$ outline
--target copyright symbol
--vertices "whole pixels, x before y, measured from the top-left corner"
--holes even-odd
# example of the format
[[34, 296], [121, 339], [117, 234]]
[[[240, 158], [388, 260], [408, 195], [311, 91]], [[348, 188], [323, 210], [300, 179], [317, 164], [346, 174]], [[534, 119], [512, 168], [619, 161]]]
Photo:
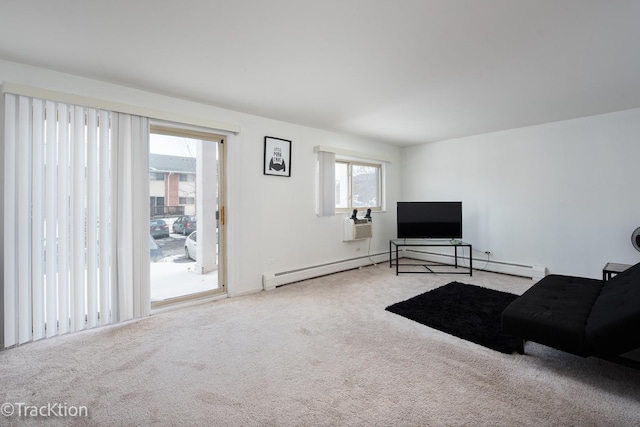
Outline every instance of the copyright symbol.
[[10, 416], [14, 414], [14, 409], [15, 411], [14, 405], [10, 403], [4, 403], [0, 408], [0, 413], [4, 416]]

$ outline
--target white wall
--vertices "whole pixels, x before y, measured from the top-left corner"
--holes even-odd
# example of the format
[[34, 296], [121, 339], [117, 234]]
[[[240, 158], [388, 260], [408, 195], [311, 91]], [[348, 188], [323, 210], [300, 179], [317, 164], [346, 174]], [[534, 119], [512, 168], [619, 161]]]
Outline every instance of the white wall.
[[[507, 262], [546, 266], [551, 273], [602, 277], [602, 268], [606, 262], [638, 263], [640, 255], [632, 246], [630, 237], [633, 230], [640, 226], [639, 168], [640, 154], [640, 108], [626, 111], [404, 148], [402, 154], [402, 200], [463, 200], [463, 238], [481, 252], [492, 250], [494, 259]], [[484, 253], [476, 253], [475, 257], [484, 259]]]
[[[228, 211], [230, 231], [237, 237], [230, 246], [230, 264], [240, 266], [242, 276], [239, 282], [259, 286], [262, 273], [278, 273], [366, 255], [368, 248], [367, 241], [341, 242], [343, 221], [347, 214], [325, 217], [316, 217], [316, 155], [312, 149], [317, 145], [323, 145], [368, 153], [388, 155], [394, 159], [386, 168], [387, 202], [394, 208], [399, 194], [400, 172], [400, 148], [296, 125], [245, 115], [241, 121], [242, 133], [230, 140], [230, 164], [233, 168], [229, 177], [234, 183], [230, 196], [233, 208]], [[291, 178], [263, 175], [263, 158], [264, 136], [270, 136], [292, 140], [292, 151]], [[388, 251], [388, 240], [393, 237], [395, 226], [395, 210], [374, 215], [374, 237], [371, 246], [371, 254]]]
[[[341, 242], [342, 216], [318, 218], [315, 214], [315, 145], [329, 146], [392, 157], [392, 161], [387, 168], [386, 185], [388, 205], [394, 207], [400, 190], [400, 148], [386, 144], [258, 117], [171, 97], [0, 60], [0, 80], [168, 112], [180, 115], [203, 118], [240, 125], [241, 133], [228, 135], [227, 151], [227, 204], [226, 215], [228, 222], [228, 294], [234, 296], [262, 289], [262, 274], [286, 271], [366, 255], [368, 247], [365, 242]], [[291, 178], [263, 175], [262, 157], [264, 136], [272, 136], [292, 140]], [[395, 231], [395, 208], [387, 213], [376, 214], [374, 218], [374, 236], [370, 253], [388, 252], [388, 241]]]

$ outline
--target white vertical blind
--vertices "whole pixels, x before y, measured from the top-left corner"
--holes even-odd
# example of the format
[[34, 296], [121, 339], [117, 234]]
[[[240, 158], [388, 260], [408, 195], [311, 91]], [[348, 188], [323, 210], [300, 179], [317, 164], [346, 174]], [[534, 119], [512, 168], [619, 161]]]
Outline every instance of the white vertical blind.
[[17, 162], [17, 215], [16, 228], [19, 233], [16, 237], [18, 250], [18, 268], [17, 272], [18, 298], [17, 304], [18, 310], [17, 322], [18, 326], [18, 337], [20, 344], [31, 340], [32, 325], [31, 306], [31, 264], [30, 260], [31, 232], [30, 222], [31, 216], [30, 208], [31, 204], [30, 196], [31, 172], [30, 152], [31, 122], [31, 109], [30, 100], [20, 97], [18, 101], [18, 121], [17, 150], [18, 155]]
[[[45, 105], [45, 117], [51, 118], [46, 123], [46, 163], [45, 170], [46, 174], [45, 185], [45, 212], [46, 224], [45, 237], [46, 235], [45, 254], [57, 254], [57, 244], [56, 240], [57, 232], [57, 218], [56, 181], [57, 171], [55, 166], [57, 161], [57, 143], [55, 145], [57, 129], [57, 120], [52, 119], [57, 116], [55, 103], [47, 101]], [[58, 312], [57, 295], [58, 287], [57, 280], [58, 276], [57, 261], [57, 257], [50, 257], [46, 260], [46, 324], [50, 326], [46, 330], [46, 337], [54, 336], [57, 332], [57, 316]]]
[[17, 324], [16, 320], [18, 311], [17, 303], [17, 285], [18, 281], [17, 270], [17, 244], [16, 233], [7, 233], [6, 230], [16, 227], [16, 210], [7, 208], [16, 204], [17, 187], [9, 184], [16, 181], [16, 162], [17, 156], [15, 143], [9, 141], [16, 141], [17, 135], [16, 123], [17, 113], [15, 96], [5, 96], [5, 131], [4, 135], [5, 141], [4, 147], [5, 151], [4, 184], [4, 203], [5, 209], [3, 226], [5, 231], [3, 243], [4, 247], [4, 305], [3, 309], [4, 321], [4, 341], [12, 343], [17, 342]]
[[44, 249], [42, 243], [44, 239], [44, 195], [44, 149], [44, 102], [40, 100], [33, 100], [32, 105], [33, 120], [32, 125], [33, 136], [31, 140], [32, 146], [32, 177], [31, 200], [32, 234], [31, 259], [33, 319], [33, 340], [42, 339], [45, 335], [45, 322], [44, 315], [45, 311], [44, 284]]
[[335, 153], [324, 151], [318, 151], [318, 216], [331, 216], [335, 215]]
[[[57, 253], [58, 261], [57, 265], [58, 277], [58, 334], [64, 334], [69, 332], [69, 300], [70, 276], [69, 269], [70, 265], [69, 258], [69, 195], [70, 191], [69, 176], [69, 113], [68, 106], [64, 104], [58, 104], [57, 124], [58, 130], [58, 137], [57, 141], [58, 155], [57, 204], [58, 220]], [[53, 330], [53, 325], [48, 326]]]
[[98, 248], [98, 191], [96, 191], [99, 187], [98, 182], [98, 130], [97, 113], [95, 109], [89, 109], [87, 121], [87, 146], [86, 164], [87, 188], [95, 191], [89, 191], [86, 198], [87, 248], [86, 272], [87, 276], [87, 321], [88, 327], [95, 327], [98, 323], [98, 286], [97, 282], [98, 278], [97, 264]]
[[133, 189], [134, 219], [133, 217], [134, 229], [133, 263], [134, 269], [134, 317], [141, 317], [150, 315], [150, 264], [149, 232], [148, 230], [150, 214], [149, 191], [149, 140], [150, 126], [148, 118], [121, 113], [120, 116], [130, 117], [132, 121], [132, 179], [130, 185]]
[[5, 98], [5, 118], [4, 283], [4, 347], [118, 321], [148, 315], [150, 310], [149, 282], [148, 189], [148, 145], [149, 121], [145, 118], [8, 94]]
[[85, 319], [85, 288], [84, 284], [86, 259], [85, 254], [85, 228], [91, 225], [86, 223], [85, 212], [85, 146], [85, 123], [84, 108], [73, 105], [71, 117], [71, 190], [70, 194], [71, 212], [70, 234], [71, 238], [71, 318], [70, 323], [72, 331], [84, 329]]
[[114, 320], [119, 321], [133, 317], [133, 276], [131, 263], [133, 244], [133, 209], [131, 193], [131, 188], [125, 184], [131, 182], [132, 172], [130, 167], [131, 161], [131, 154], [130, 139], [125, 136], [131, 134], [131, 120], [121, 119], [117, 114], [112, 123], [113, 133], [119, 142], [112, 147], [113, 158], [112, 163], [113, 174], [112, 197], [114, 201], [113, 206], [114, 211], [112, 214], [118, 226], [112, 227], [112, 246], [114, 255], [113, 264], [114, 285], [113, 306], [113, 312]]
[[100, 178], [99, 185], [99, 215], [103, 222], [98, 222], [99, 232], [99, 271], [100, 277], [99, 284], [100, 324], [104, 325], [111, 322], [110, 273], [110, 249], [111, 247], [109, 225], [106, 219], [110, 217], [110, 180], [105, 178], [109, 176], [110, 164], [110, 122], [109, 115], [105, 110], [100, 110], [99, 115], [100, 130], [99, 137], [100, 141], [99, 156], [99, 174]]
[[116, 321], [124, 320], [148, 315], [150, 311], [149, 251], [148, 223], [150, 214], [149, 199], [148, 139], [149, 129], [149, 119], [120, 113], [114, 115], [111, 126], [113, 135], [117, 135], [111, 148], [112, 154], [112, 183], [111, 187], [112, 215], [116, 222], [112, 226], [112, 250], [114, 254], [112, 261], [112, 283], [116, 282], [117, 286], [112, 286], [112, 315]]

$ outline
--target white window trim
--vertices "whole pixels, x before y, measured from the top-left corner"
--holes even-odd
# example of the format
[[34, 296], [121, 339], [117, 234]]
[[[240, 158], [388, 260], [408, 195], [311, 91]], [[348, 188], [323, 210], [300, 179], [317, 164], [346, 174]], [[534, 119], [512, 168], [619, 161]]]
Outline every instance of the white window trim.
[[321, 152], [321, 151], [334, 153], [336, 155], [336, 159], [347, 159], [358, 160], [376, 164], [391, 163], [391, 157], [384, 154], [378, 154], [366, 153], [338, 148], [325, 146], [314, 146], [314, 153]]
[[[314, 147], [314, 152], [318, 154], [319, 165], [320, 163], [320, 153], [331, 153], [335, 159], [331, 162], [334, 166], [337, 161], [350, 161], [376, 165], [380, 165], [380, 193], [381, 205], [377, 212], [386, 212], [386, 165], [391, 162], [391, 157], [384, 154], [376, 154], [366, 153], [338, 148], [318, 145]], [[347, 209], [342, 209], [335, 208], [335, 200], [334, 196], [327, 198], [327, 190], [333, 195], [335, 188], [331, 189], [326, 189], [327, 181], [326, 171], [321, 165], [317, 172], [318, 184], [317, 183], [318, 199], [317, 212], [318, 216], [332, 216], [336, 213], [348, 212], [351, 208]], [[332, 181], [334, 178], [334, 173], [330, 171]], [[328, 203], [332, 203], [330, 209]]]
[[[336, 155], [335, 163], [344, 163], [349, 165], [348, 179], [349, 181], [348, 193], [349, 207], [345, 208], [340, 208], [336, 207], [336, 213], [349, 213], [356, 209], [361, 210], [370, 208], [374, 212], [382, 212], [386, 210], [385, 185], [385, 163], [369, 159], [354, 158], [350, 156], [340, 156]], [[378, 184], [379, 190], [380, 202], [380, 206], [362, 207], [353, 207], [352, 192], [352, 165], [363, 166], [378, 167], [380, 171]]]

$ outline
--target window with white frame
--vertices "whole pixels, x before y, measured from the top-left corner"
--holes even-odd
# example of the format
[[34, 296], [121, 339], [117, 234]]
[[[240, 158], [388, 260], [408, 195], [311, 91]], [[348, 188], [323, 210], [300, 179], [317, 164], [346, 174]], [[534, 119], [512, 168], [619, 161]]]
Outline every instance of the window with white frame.
[[184, 205], [195, 204], [195, 198], [193, 197], [179, 197], [179, 203], [180, 205]]
[[342, 212], [349, 211], [353, 209], [363, 209], [382, 210], [382, 168], [381, 164], [369, 163], [345, 160], [336, 160], [335, 167], [335, 176], [336, 186], [335, 190], [336, 204], [336, 211]]

